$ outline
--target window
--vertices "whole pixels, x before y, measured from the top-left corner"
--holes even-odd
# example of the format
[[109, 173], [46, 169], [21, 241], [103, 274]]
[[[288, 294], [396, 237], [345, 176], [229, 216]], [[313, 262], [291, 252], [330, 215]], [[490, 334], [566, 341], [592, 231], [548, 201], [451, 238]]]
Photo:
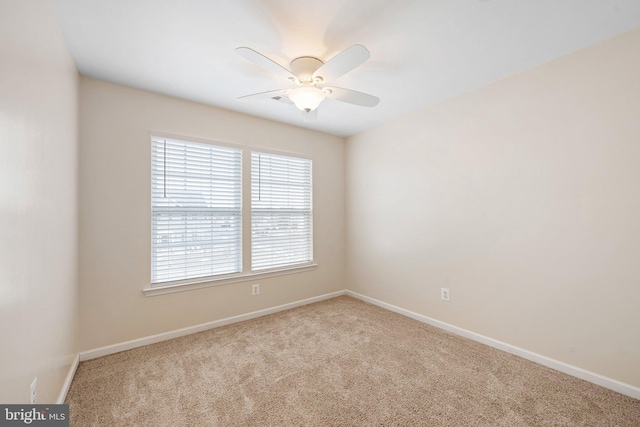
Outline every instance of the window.
[[153, 284], [204, 277], [224, 275], [242, 272], [242, 239], [241, 180], [242, 154], [241, 149], [153, 136], [152, 141], [152, 214], [151, 276]]
[[[230, 144], [216, 143], [166, 134], [156, 134], [151, 137], [151, 288], [142, 289], [147, 296], [158, 295], [185, 290], [312, 270], [316, 268], [313, 260], [312, 163], [310, 159], [270, 153], [246, 150]], [[243, 201], [252, 208], [243, 212]], [[243, 175], [247, 188], [243, 189]]]
[[312, 247], [312, 160], [258, 152], [251, 152], [251, 271], [257, 271], [311, 263], [313, 258]]

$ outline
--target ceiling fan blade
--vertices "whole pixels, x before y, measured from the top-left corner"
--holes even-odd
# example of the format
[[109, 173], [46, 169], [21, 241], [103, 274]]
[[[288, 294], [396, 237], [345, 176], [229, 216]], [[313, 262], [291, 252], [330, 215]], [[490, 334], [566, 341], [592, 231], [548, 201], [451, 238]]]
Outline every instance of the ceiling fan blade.
[[264, 99], [271, 98], [283, 98], [289, 99], [285, 97], [290, 90], [291, 89], [280, 89], [258, 93], [242, 96], [237, 98], [238, 101], [245, 102]]
[[353, 90], [335, 87], [328, 87], [323, 89], [328, 92], [326, 97], [339, 101], [361, 106], [370, 107], [375, 107], [381, 99], [375, 96]]
[[316, 109], [309, 112], [303, 111], [301, 111], [303, 117], [303, 121], [305, 122], [309, 122], [317, 120], [318, 110]]
[[370, 53], [363, 45], [353, 45], [338, 54], [325, 63], [316, 70], [313, 75], [314, 78], [321, 77], [325, 82], [333, 80], [349, 72], [370, 58]]
[[291, 71], [265, 56], [254, 50], [250, 48], [246, 47], [240, 47], [235, 50], [238, 54], [248, 60], [253, 62], [258, 65], [264, 69], [280, 75], [283, 75], [288, 78], [290, 77], [295, 78]]

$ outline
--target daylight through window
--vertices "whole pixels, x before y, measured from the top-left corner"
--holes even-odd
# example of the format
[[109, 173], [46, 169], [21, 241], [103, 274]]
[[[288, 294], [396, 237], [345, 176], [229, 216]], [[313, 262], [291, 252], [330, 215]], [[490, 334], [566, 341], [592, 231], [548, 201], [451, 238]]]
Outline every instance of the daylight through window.
[[212, 276], [242, 273], [242, 237], [241, 184], [242, 150], [234, 148], [153, 136], [152, 141], [152, 216], [151, 275], [153, 284]]
[[251, 270], [255, 271], [278, 268], [308, 263], [312, 262], [313, 257], [312, 228], [312, 160], [258, 152], [251, 152]]

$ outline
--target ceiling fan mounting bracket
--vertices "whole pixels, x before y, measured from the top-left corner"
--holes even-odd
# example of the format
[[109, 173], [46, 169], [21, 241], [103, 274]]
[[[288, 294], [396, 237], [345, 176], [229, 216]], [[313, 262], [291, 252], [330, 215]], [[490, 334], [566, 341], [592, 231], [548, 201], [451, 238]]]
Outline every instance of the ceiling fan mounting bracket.
[[295, 59], [291, 61], [290, 66], [291, 72], [296, 75], [300, 83], [298, 84], [311, 83], [320, 83], [316, 81], [315, 82], [313, 76], [314, 72], [324, 64], [320, 59], [314, 57], [304, 56]]

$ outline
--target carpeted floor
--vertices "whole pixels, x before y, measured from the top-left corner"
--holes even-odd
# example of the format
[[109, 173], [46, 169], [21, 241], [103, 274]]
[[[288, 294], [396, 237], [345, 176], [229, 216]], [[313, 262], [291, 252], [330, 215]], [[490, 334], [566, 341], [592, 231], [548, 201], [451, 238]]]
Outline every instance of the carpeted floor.
[[72, 426], [537, 426], [640, 426], [640, 401], [628, 397], [346, 296], [260, 318], [80, 363], [68, 395]]

